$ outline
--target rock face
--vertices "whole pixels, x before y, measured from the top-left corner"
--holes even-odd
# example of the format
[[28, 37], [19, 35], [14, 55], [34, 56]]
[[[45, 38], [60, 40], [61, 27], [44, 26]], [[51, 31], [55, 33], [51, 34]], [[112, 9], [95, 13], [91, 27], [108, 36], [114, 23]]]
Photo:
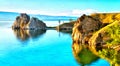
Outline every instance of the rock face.
[[71, 32], [74, 25], [75, 21], [71, 21], [73, 22], [65, 23], [64, 23], [56, 27], [57, 30], [60, 31], [67, 32]]
[[44, 22], [40, 20], [34, 17], [33, 16], [30, 20], [30, 16], [26, 15], [28, 14], [23, 13], [21, 14], [19, 15], [21, 16], [17, 16], [15, 21], [13, 25], [12, 26], [13, 29], [40, 29], [45, 30], [46, 28], [46, 24], [44, 23], [42, 23]]
[[43, 23], [43, 21], [42, 21], [37, 18], [32, 17], [28, 24], [26, 28], [31, 29], [44, 29], [45, 31], [46, 27], [46, 25], [47, 24]]
[[98, 20], [90, 16], [83, 15], [79, 18], [78, 18], [77, 22], [74, 24], [72, 36], [73, 40], [73, 45], [74, 43], [81, 44], [87, 44], [89, 40], [90, 37], [92, 36], [93, 32], [98, 30], [99, 29], [100, 29], [102, 23]]
[[[113, 17], [111, 20], [111, 16], [110, 16], [106, 14], [101, 14], [103, 15], [97, 16], [100, 14], [96, 14], [95, 17], [91, 16], [88, 16], [84, 15], [79, 18], [78, 19], [76, 23], [74, 24], [73, 31], [72, 35], [73, 43], [72, 47], [73, 53], [76, 59], [79, 63], [84, 65], [87, 62], [91, 62], [90, 63], [92, 62], [88, 60], [93, 60], [93, 61], [97, 59], [97, 56], [105, 59], [109, 62], [110, 65], [116, 66], [120, 66], [120, 64], [118, 60], [120, 60], [118, 57], [120, 57], [119, 55], [120, 49], [120, 44], [119, 39], [120, 39], [119, 37], [120, 23], [119, 21], [115, 19], [113, 21]], [[88, 57], [87, 61], [84, 61], [85, 58], [86, 58]], [[89, 51], [89, 50], [93, 52], [91, 54]], [[115, 59], [116, 59], [116, 61], [112, 61]], [[105, 24], [104, 23], [108, 23], [110, 24]], [[112, 59], [111, 56], [114, 56]], [[103, 17], [104, 15], [105, 17], [104, 19]], [[90, 64], [88, 63], [87, 63], [87, 65]], [[106, 17], [105, 15], [106, 15], [108, 16]], [[103, 16], [102, 17], [101, 17], [99, 16]], [[108, 22], [113, 22], [111, 23]], [[84, 53], [86, 54], [81, 54]], [[114, 40], [115, 38], [115, 42]], [[82, 58], [83, 56], [83, 60]], [[84, 62], [85, 62], [84, 64], [83, 62]], [[101, 18], [98, 18], [99, 17]], [[105, 22], [104, 20], [105, 19]], [[102, 50], [103, 49], [105, 50]]]
[[23, 28], [21, 29], [25, 28], [25, 27], [28, 23], [30, 19], [30, 18], [27, 14], [23, 13], [21, 14], [19, 15], [21, 16], [17, 16], [15, 21], [12, 27], [14, 28], [12, 29], [18, 29]]

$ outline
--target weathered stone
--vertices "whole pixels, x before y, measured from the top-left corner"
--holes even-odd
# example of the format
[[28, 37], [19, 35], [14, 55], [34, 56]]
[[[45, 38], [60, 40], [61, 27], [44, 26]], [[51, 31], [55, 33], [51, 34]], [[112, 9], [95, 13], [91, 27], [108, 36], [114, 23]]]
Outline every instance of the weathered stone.
[[47, 24], [43, 23], [43, 21], [42, 21], [37, 18], [32, 17], [26, 28], [31, 29], [40, 29], [45, 30], [46, 29], [46, 25]]
[[43, 23], [43, 21], [42, 21], [37, 18], [33, 17], [30, 19], [30, 16], [24, 13], [23, 13], [21, 14], [19, 15], [21, 16], [17, 16], [15, 21], [13, 25], [12, 26], [13, 29], [40, 29], [45, 30], [46, 29], [46, 25], [47, 24]]
[[26, 15], [28, 14], [23, 13], [20, 15], [21, 23], [20, 21], [20, 26], [23, 30], [28, 23], [30, 19], [30, 16]]
[[74, 24], [72, 36], [73, 38], [73, 42], [75, 42], [83, 44], [88, 43], [90, 37], [92, 36], [93, 32], [98, 31], [96, 30], [100, 29], [102, 23], [98, 20], [90, 16], [83, 15], [82, 17], [81, 15], [80, 19], [79, 17], [76, 23]]

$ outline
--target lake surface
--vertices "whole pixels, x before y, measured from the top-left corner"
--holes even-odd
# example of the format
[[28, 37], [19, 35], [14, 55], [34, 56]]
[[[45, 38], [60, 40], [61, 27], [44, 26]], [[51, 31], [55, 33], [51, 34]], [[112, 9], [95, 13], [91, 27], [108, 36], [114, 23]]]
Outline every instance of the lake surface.
[[[78, 66], [82, 65], [77, 62], [75, 57], [74, 56], [72, 49], [72, 40], [71, 35], [70, 33], [66, 33], [58, 32], [56, 30], [38, 31], [24, 31], [20, 30], [14, 31], [10, 28], [11, 24], [2, 24], [0, 27], [0, 66]], [[107, 61], [103, 59], [97, 58], [97, 60], [88, 65], [91, 66], [99, 66], [103, 65], [106, 66], [110, 66], [108, 62]]]

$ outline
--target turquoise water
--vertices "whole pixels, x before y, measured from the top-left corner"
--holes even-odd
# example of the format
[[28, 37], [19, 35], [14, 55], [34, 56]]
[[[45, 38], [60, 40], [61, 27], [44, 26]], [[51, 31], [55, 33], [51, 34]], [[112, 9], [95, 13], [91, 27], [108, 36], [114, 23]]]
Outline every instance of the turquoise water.
[[[49, 30], [41, 32], [39, 31], [23, 32], [25, 31], [13, 31], [10, 27], [10, 25], [3, 25], [5, 26], [0, 26], [0, 66], [80, 66], [75, 59], [72, 52], [72, 41], [71, 34], [67, 33], [58, 32], [55, 30]], [[98, 59], [98, 60], [90, 64], [92, 65], [89, 66], [100, 66], [102, 65], [109, 66], [108, 62], [102, 59]]]

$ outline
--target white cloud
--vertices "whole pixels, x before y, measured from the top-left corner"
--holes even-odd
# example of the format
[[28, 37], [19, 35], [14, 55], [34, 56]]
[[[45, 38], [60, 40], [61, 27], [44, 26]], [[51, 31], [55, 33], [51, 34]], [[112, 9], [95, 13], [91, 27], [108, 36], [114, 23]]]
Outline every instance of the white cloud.
[[0, 10], [0, 11], [11, 12], [26, 13], [29, 14], [37, 14], [46, 15], [59, 16], [69, 16], [68, 12], [58, 12], [60, 13], [56, 12], [51, 11], [53, 12], [49, 11], [37, 10], [32, 10], [28, 9], [30, 10], [24, 9], [3, 9], [5, 10]]
[[54, 12], [54, 15], [63, 16], [81, 16], [83, 14], [87, 14], [87, 15], [98, 12], [99, 11], [92, 9], [88, 9], [84, 10], [74, 9], [76, 10], [62, 12], [60, 13], [55, 14]]
[[44, 15], [45, 11], [38, 10], [34, 10], [28, 9], [30, 10], [24, 9], [3, 9], [5, 10], [0, 10], [0, 11], [13, 12], [23, 13], [34, 14], [38, 14], [43, 13]]
[[66, 11], [58, 13], [51, 13], [51, 15], [54, 15], [57, 16], [55, 15], [60, 16], [77, 16], [78, 17], [82, 15], [83, 14], [87, 14], [88, 15], [93, 13], [97, 13], [99, 11], [92, 9], [88, 9], [84, 10], [74, 9], [76, 10]]
[[55, 12], [51, 11], [53, 12], [49, 11], [36, 10], [32, 10], [28, 9], [30, 10], [22, 9], [3, 9], [5, 10], [0, 10], [1, 11], [15, 12], [22, 13], [35, 14], [49, 15], [58, 16], [81, 16], [83, 14], [87, 14], [96, 13], [97, 11], [98, 10], [91, 9], [81, 10], [77, 9], [69, 11]]
[[98, 11], [93, 9], [80, 10], [76, 9], [72, 11], [72, 14], [78, 16], [78, 15], [87, 14], [88, 15], [92, 13], [96, 13]]
[[83, 14], [87, 14], [88, 15], [94, 13], [117, 13], [120, 11], [116, 11], [106, 12], [107, 11], [100, 12], [96, 10], [92, 9], [88, 9], [82, 10], [76, 9], [69, 11], [63, 11], [59, 12], [55, 11], [48, 11], [38, 10], [34, 10], [28, 9], [30, 10], [26, 9], [4, 9], [0, 10], [0, 11], [13, 12], [23, 13], [34, 14], [48, 15], [57, 16], [77, 16], [78, 17], [82, 15]]

